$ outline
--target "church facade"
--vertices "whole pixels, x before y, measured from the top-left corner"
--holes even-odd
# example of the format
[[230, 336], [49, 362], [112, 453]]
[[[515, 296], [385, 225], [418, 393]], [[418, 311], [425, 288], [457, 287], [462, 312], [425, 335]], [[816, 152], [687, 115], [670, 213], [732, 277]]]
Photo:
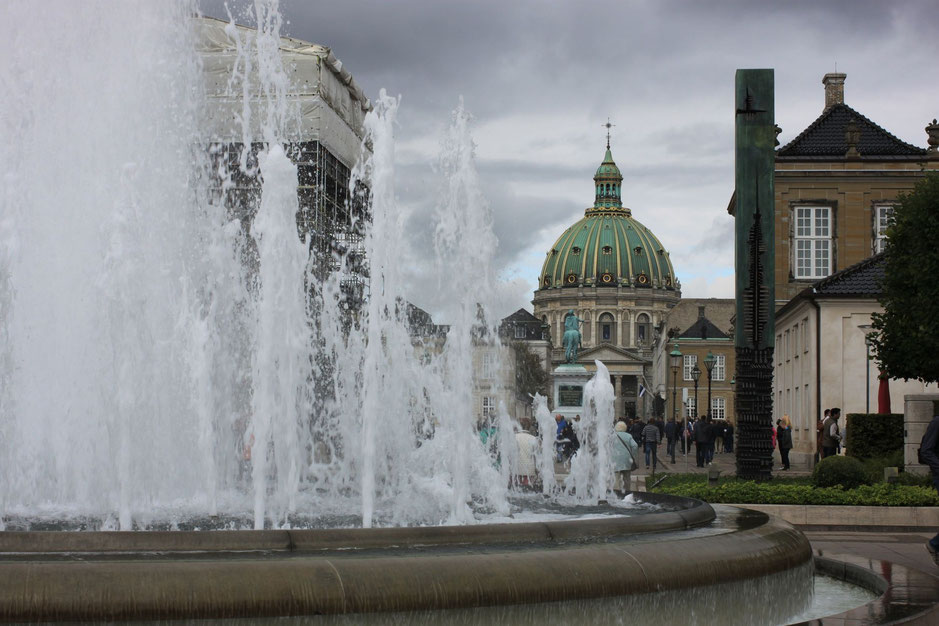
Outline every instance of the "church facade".
[[576, 361], [590, 371], [595, 371], [594, 361], [600, 360], [609, 370], [616, 395], [616, 417], [647, 417], [653, 413], [653, 361], [654, 334], [681, 297], [680, 287], [667, 251], [655, 235], [632, 215], [632, 210], [622, 204], [622, 175], [612, 156], [608, 138], [605, 156], [594, 177], [595, 203], [585, 210], [584, 217], [565, 230], [547, 252], [532, 303], [534, 316], [541, 320], [551, 341], [551, 369], [565, 362], [563, 342], [565, 319], [571, 312], [582, 320], [582, 345]]

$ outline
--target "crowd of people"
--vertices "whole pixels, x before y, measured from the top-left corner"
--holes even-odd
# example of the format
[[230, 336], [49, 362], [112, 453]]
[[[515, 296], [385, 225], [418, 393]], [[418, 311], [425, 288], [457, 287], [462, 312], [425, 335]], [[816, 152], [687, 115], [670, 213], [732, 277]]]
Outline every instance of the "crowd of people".
[[[645, 467], [654, 471], [659, 463], [658, 452], [662, 443], [666, 443], [665, 456], [674, 464], [679, 450], [682, 455], [689, 454], [694, 445], [697, 467], [705, 467], [712, 463], [715, 454], [734, 453], [734, 425], [724, 419], [715, 420], [708, 416], [702, 417], [677, 420], [671, 418], [666, 421], [660, 417], [646, 420], [638, 419], [619, 418], [614, 426], [618, 439], [625, 442], [627, 437], [643, 452]], [[572, 424], [559, 413], [555, 418], [557, 424], [556, 439], [557, 461], [563, 462], [575, 455], [580, 445]], [[579, 415], [572, 418], [575, 422], [579, 420]]]

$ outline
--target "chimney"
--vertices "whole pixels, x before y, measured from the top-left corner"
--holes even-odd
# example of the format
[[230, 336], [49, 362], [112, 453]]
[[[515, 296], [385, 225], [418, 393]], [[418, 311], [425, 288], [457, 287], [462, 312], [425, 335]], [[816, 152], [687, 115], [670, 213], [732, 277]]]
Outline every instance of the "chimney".
[[824, 75], [822, 83], [825, 87], [825, 110], [836, 104], [844, 104], [844, 82], [846, 78], [846, 73], [828, 73]]

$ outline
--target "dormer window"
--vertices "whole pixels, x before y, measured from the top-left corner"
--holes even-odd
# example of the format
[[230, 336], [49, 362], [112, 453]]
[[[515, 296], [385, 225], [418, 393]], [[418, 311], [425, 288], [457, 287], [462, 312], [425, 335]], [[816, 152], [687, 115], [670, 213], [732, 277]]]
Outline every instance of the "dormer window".
[[572, 248], [572, 252], [575, 256], [576, 255], [580, 254], [581, 250], [581, 248], [576, 246]]
[[642, 248], [639, 246], [638, 246], [634, 248], [634, 251], [636, 255], [640, 255], [642, 252]]
[[603, 246], [602, 250], [602, 254], [607, 255], [611, 255], [612, 253], [612, 247], [608, 245], [607, 246]]

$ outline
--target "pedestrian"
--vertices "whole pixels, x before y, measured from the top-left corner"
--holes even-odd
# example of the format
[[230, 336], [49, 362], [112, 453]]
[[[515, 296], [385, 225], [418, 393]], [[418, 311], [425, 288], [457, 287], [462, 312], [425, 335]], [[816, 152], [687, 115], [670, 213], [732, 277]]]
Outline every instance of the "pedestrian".
[[715, 436], [717, 427], [713, 422], [713, 418], [707, 415], [705, 431], [707, 436], [705, 449], [706, 459], [706, 464], [710, 465], [713, 461], [715, 441]]
[[725, 452], [730, 453], [734, 453], [734, 427], [732, 423], [728, 422], [725, 431], [725, 438], [724, 442], [725, 446]]
[[830, 409], [830, 414], [823, 424], [822, 441], [822, 457], [823, 459], [836, 454], [841, 438], [840, 429], [838, 425], [838, 420], [840, 416], [840, 408], [835, 407]]
[[788, 415], [784, 415], [777, 423], [777, 437], [782, 463], [782, 470], [790, 470], [789, 452], [793, 446], [792, 442], [791, 425], [790, 420]]
[[700, 416], [698, 420], [694, 423], [694, 431], [693, 435], [696, 451], [696, 466], [701, 468], [705, 467], [706, 460], [707, 434], [707, 426], [705, 416]]
[[[939, 493], [939, 415], [934, 415], [921, 441], [919, 452], [919, 462], [928, 466], [931, 473], [933, 486]], [[926, 542], [926, 548], [932, 556], [935, 564], [939, 567], [939, 533]]]
[[664, 429], [667, 445], [667, 456], [670, 456], [672, 464], [676, 463], [675, 456], [676, 441], [678, 436], [679, 427], [674, 418], [669, 418], [669, 420], [665, 425]]
[[816, 426], [816, 448], [814, 461], [816, 465], [822, 456], [822, 441], [825, 421], [827, 421], [830, 416], [830, 409], [825, 409], [823, 416], [818, 419]]
[[629, 433], [627, 424], [621, 420], [615, 426], [616, 441], [613, 449], [614, 470], [621, 479], [622, 483], [622, 489], [625, 491], [630, 491], [631, 472], [639, 467], [636, 458], [639, 453], [639, 446]]
[[650, 468], [650, 454], [651, 456], [651, 465], [654, 473], [657, 463], [657, 448], [661, 440], [661, 435], [659, 430], [655, 423], [655, 419], [650, 417], [647, 424], [643, 430], [645, 458], [646, 469]]
[[562, 433], [568, 428], [568, 424], [565, 418], [560, 414], [556, 414], [556, 422], [557, 426], [555, 443], [556, 455], [556, 460], [559, 464], [564, 461], [563, 450]]

